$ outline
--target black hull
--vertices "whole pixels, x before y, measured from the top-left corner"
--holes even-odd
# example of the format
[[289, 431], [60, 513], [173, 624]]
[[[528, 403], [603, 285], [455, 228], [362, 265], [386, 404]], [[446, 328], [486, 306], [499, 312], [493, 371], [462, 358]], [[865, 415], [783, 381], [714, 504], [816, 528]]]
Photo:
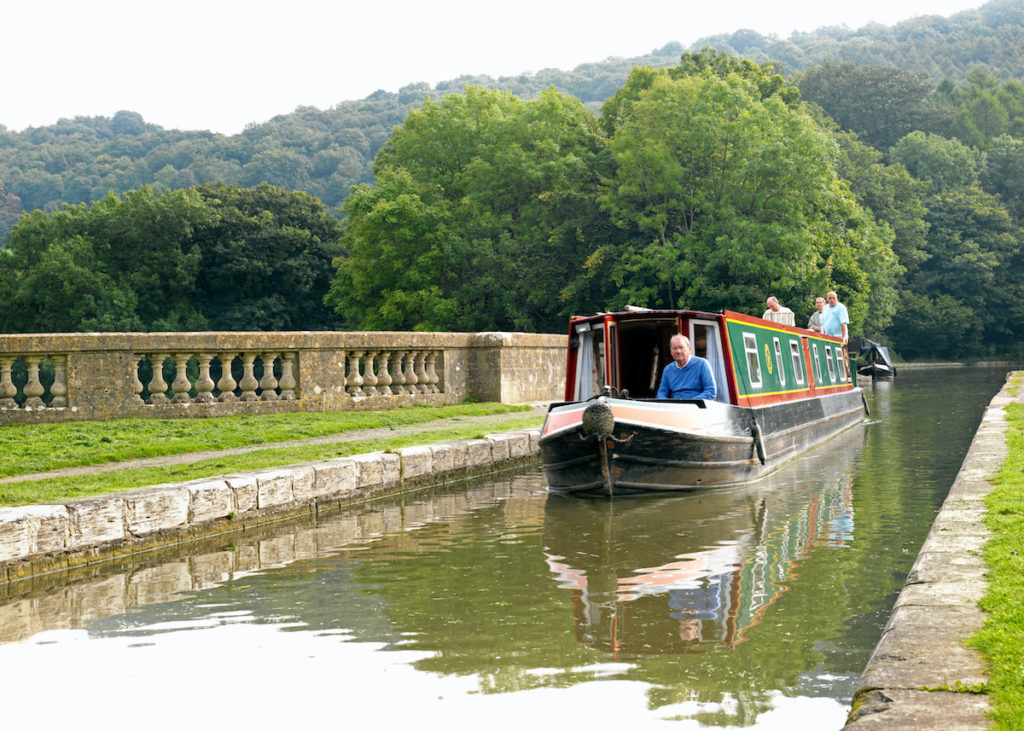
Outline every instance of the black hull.
[[858, 374], [871, 377], [875, 379], [890, 379], [894, 378], [896, 374], [895, 369], [882, 365], [871, 364], [862, 366], [857, 369]]
[[[633, 422], [623, 423], [616, 419], [612, 438], [605, 441], [603, 451], [601, 440], [584, 439], [580, 428], [572, 428], [541, 438], [540, 451], [550, 491], [564, 494], [590, 493], [609, 496], [655, 491], [682, 491], [737, 484], [755, 480], [778, 468], [801, 453], [862, 421], [866, 412], [862, 392], [857, 389], [830, 395], [749, 408], [709, 403], [709, 418], [715, 409], [720, 418], [714, 428], [686, 432]], [[607, 455], [607, 469], [602, 476], [602, 451]]]

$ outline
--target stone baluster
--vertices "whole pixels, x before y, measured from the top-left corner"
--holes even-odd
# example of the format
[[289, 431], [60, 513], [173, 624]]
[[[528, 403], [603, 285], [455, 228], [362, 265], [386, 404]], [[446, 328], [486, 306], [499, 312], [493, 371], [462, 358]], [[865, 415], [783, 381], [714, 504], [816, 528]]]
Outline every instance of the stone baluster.
[[175, 363], [176, 375], [171, 385], [174, 395], [171, 400], [175, 403], [189, 403], [191, 400], [189, 393], [191, 389], [191, 383], [188, 378], [187, 373], [187, 365], [191, 357], [191, 353], [177, 353], [172, 356]]
[[131, 359], [131, 364], [132, 386], [135, 397], [138, 403], [145, 403], [142, 397], [144, 386], [139, 376], [139, 367], [142, 357], [138, 354], [132, 354]]
[[394, 355], [391, 378], [391, 381], [394, 386], [392, 390], [395, 395], [405, 395], [407, 392], [405, 386], [405, 377], [403, 371], [403, 363], [404, 351], [397, 351]]
[[52, 398], [50, 404], [50, 408], [65, 408], [68, 406], [67, 391], [67, 357], [64, 355], [51, 355], [50, 359], [54, 366], [54, 381], [50, 388]]
[[221, 402], [232, 402], [237, 401], [237, 397], [233, 390], [238, 386], [232, 375], [232, 364], [236, 354], [234, 353], [222, 353], [217, 356], [221, 366], [221, 375], [217, 383], [216, 387], [220, 392], [218, 399]]
[[363, 379], [360, 373], [360, 364], [364, 351], [353, 351], [349, 357], [349, 372], [346, 384], [349, 395], [356, 397], [361, 397], [366, 395], [362, 388]]
[[415, 371], [418, 379], [417, 388], [420, 393], [430, 393], [428, 378], [424, 364], [426, 357], [428, 351], [420, 351], [416, 354], [415, 363]]
[[12, 368], [17, 356], [0, 356], [0, 409], [6, 410], [19, 408], [15, 399], [17, 393], [17, 388], [13, 382], [12, 375]]
[[438, 385], [440, 378], [436, 371], [436, 362], [442, 351], [434, 351], [428, 352], [426, 359], [426, 370], [428, 378], [428, 383], [431, 393], [441, 393]]
[[26, 397], [24, 404], [24, 408], [44, 408], [45, 405], [41, 397], [45, 391], [39, 379], [39, 369], [43, 356], [39, 355], [28, 355], [23, 356], [28, 368], [28, 379], [22, 391]]
[[278, 386], [278, 382], [274, 374], [274, 362], [277, 355], [274, 353], [264, 353], [260, 355], [263, 366], [263, 375], [259, 383], [262, 390], [262, 400], [267, 401], [278, 400], [279, 396], [276, 390]]
[[199, 374], [195, 385], [197, 392], [195, 401], [199, 403], [210, 403], [215, 401], [212, 391], [214, 390], [215, 384], [210, 374], [210, 365], [214, 355], [211, 353], [200, 353], [197, 355]]
[[378, 394], [385, 396], [392, 396], [393, 392], [390, 386], [392, 382], [392, 378], [390, 374], [390, 361], [392, 353], [389, 351], [384, 351], [380, 353], [379, 364], [379, 371], [377, 379], [378, 383]]
[[255, 378], [254, 371], [254, 362], [256, 357], [256, 353], [248, 352], [244, 352], [240, 355], [243, 365], [243, 377], [239, 383], [239, 387], [242, 392], [240, 398], [243, 402], [255, 401], [259, 400], [259, 395], [255, 392], [259, 386], [259, 381]]
[[364, 363], [364, 368], [363, 389], [367, 396], [374, 396], [378, 395], [378, 391], [376, 387], [377, 382], [377, 377], [375, 371], [375, 361], [379, 351], [372, 350], [367, 352]]
[[163, 356], [159, 354], [148, 354], [148, 358], [152, 366], [152, 378], [148, 386], [150, 392], [150, 396], [148, 402], [153, 405], [161, 405], [168, 402], [166, 394], [168, 386], [163, 377]]
[[415, 361], [420, 351], [411, 350], [406, 353], [405, 362], [405, 383], [406, 393], [410, 395], [415, 395], [421, 391], [417, 386], [419, 379], [415, 367]]
[[295, 391], [297, 384], [294, 368], [295, 364], [295, 353], [291, 352], [281, 353], [281, 364], [282, 374], [279, 382], [280, 392], [280, 398], [283, 400], [296, 400], [297, 397]]

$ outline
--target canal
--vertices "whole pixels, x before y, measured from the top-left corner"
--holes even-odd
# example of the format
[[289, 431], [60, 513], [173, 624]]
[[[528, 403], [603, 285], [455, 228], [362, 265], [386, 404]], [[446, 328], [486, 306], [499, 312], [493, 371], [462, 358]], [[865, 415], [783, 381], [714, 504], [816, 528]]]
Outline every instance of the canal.
[[905, 369], [895, 381], [866, 387], [870, 419], [755, 485], [690, 495], [610, 500], [549, 497], [539, 468], [387, 498], [305, 521], [288, 522], [0, 587], [0, 682], [4, 727], [114, 726], [279, 728], [307, 723], [316, 728], [430, 723], [449, 728], [529, 728], [529, 724], [573, 723], [596, 728], [676, 728], [839, 729], [845, 720], [851, 696], [926, 534], [959, 468], [985, 407], [1004, 382], [1007, 368]]

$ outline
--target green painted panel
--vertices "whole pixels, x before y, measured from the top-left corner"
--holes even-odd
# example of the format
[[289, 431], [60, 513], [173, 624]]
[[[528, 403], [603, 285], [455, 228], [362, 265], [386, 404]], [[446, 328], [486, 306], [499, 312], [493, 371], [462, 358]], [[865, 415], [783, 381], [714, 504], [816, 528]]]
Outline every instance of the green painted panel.
[[[740, 396], [764, 395], [804, 391], [809, 388], [809, 379], [814, 376], [805, 372], [801, 338], [798, 334], [736, 321], [727, 321], [727, 331], [732, 348], [733, 362]], [[829, 379], [823, 344], [819, 344], [819, 363], [827, 385], [839, 381]], [[797, 357], [792, 354], [795, 345]]]

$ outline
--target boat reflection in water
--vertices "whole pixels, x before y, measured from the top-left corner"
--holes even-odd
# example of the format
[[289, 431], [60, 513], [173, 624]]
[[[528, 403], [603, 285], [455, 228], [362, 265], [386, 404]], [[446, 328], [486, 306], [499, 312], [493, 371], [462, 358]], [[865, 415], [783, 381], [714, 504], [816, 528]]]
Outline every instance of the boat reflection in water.
[[611, 501], [550, 495], [545, 506], [544, 537], [547, 562], [560, 587], [571, 593], [577, 639], [582, 646], [606, 651], [620, 659], [733, 647], [747, 639], [746, 634], [789, 587], [801, 562], [816, 546], [848, 544], [853, 534], [852, 465], [863, 448], [864, 430], [858, 427], [813, 451], [774, 474], [752, 485], [669, 496], [638, 496]]

